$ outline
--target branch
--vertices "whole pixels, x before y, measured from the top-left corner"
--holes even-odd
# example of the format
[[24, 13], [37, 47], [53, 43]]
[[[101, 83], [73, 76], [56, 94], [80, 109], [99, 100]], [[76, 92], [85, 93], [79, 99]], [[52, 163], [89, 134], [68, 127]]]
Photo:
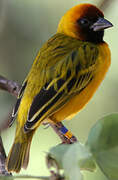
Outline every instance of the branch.
[[3, 90], [7, 91], [11, 94], [16, 97], [18, 96], [18, 93], [20, 89], [20, 85], [14, 81], [6, 79], [6, 78], [0, 75], [0, 89]]

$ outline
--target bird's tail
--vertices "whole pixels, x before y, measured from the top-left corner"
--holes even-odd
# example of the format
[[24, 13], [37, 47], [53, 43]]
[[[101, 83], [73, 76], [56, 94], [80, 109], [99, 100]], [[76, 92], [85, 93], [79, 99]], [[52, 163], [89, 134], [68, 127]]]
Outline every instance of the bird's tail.
[[30, 148], [32, 137], [34, 133], [35, 132], [31, 132], [26, 134], [22, 131], [21, 130], [19, 136], [16, 136], [15, 140], [9, 153], [8, 156], [6, 164], [7, 169], [9, 172], [13, 171], [18, 173], [21, 169], [22, 168], [26, 169], [28, 165], [29, 160], [29, 156]]

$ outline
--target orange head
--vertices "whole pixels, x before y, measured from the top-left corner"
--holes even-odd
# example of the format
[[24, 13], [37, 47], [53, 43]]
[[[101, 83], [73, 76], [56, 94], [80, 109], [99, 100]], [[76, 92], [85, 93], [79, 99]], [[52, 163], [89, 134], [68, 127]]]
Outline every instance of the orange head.
[[72, 8], [62, 17], [58, 26], [57, 32], [59, 33], [63, 33], [67, 35], [80, 40], [93, 42], [98, 43], [102, 41], [103, 41], [104, 29], [108, 28], [112, 26], [113, 26], [110, 22], [105, 19], [104, 20], [104, 15], [96, 6], [89, 4], [81, 4]]

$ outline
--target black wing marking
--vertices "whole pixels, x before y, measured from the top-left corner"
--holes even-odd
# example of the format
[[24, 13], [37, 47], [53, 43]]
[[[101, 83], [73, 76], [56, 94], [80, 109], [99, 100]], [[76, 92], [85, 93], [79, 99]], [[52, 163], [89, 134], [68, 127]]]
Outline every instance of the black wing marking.
[[[82, 79], [88, 77], [88, 72], [85, 77], [85, 75], [80, 77], [78, 81], [75, 77], [73, 77], [71, 78], [66, 85], [66, 92], [64, 86], [66, 82], [66, 80], [61, 79], [57, 81], [58, 83], [58, 87], [59, 89], [60, 91], [56, 91], [54, 88], [54, 86], [51, 86], [48, 90], [44, 89], [42, 89], [38, 95], [36, 95], [30, 108], [27, 121], [24, 127], [25, 132], [27, 132], [34, 127], [37, 122], [40, 121], [44, 120], [47, 117], [53, 112], [58, 109], [67, 102], [70, 98], [68, 97], [68, 93], [74, 88], [77, 92], [77, 89], [78, 83], [80, 87], [82, 82], [83, 82]], [[82, 85], [82, 88], [80, 88], [79, 92], [85, 88], [88, 83], [92, 80], [92, 77], [87, 79], [89, 79], [89, 80], [86, 85]], [[61, 91], [60, 89], [62, 88], [62, 90]]]
[[41, 90], [39, 94], [35, 96], [35, 97], [31, 106], [30, 109], [28, 116], [29, 121], [31, 118], [32, 120], [32, 118], [37, 111], [43, 106], [46, 104], [44, 103], [46, 103], [57, 93], [54, 88], [54, 86], [52, 86], [48, 89], [50, 90], [43, 89], [45, 88], [41, 89]]
[[[49, 104], [48, 102], [48, 105], [44, 107], [42, 111], [39, 112], [41, 113], [38, 113], [36, 117], [31, 121], [28, 121], [28, 119], [24, 127], [25, 132], [28, 132], [36, 123], [36, 122], [40, 120], [40, 118], [42, 118], [45, 114], [46, 113], [47, 113], [50, 108], [62, 97], [63, 93], [63, 91], [62, 91], [59, 93], [58, 94]], [[37, 103], [38, 101], [38, 105], [40, 103], [40, 99], [36, 98], [40, 96], [39, 93], [35, 98], [32, 104], [32, 107], [31, 106], [29, 115], [32, 115], [30, 114], [34, 112], [33, 111], [32, 108], [35, 103], [36, 102]], [[48, 100], [51, 100], [51, 98], [48, 98]], [[47, 95], [49, 92], [48, 90]], [[39, 111], [38, 107], [37, 108]], [[44, 102], [43, 103], [44, 105]]]
[[[56, 91], [54, 87], [54, 85], [52, 85], [49, 89], [45, 89], [50, 84], [46, 83], [46, 85], [44, 85], [45, 88], [42, 88], [39, 93], [39, 94], [36, 95], [34, 99], [30, 108], [27, 121], [24, 127], [25, 132], [26, 132], [32, 128], [38, 120], [46, 118], [45, 115], [52, 106], [57, 103], [58, 100], [63, 96], [64, 92], [64, 90], [62, 90], [59, 92]], [[57, 82], [57, 86], [58, 90], [63, 86], [66, 81], [67, 80], [61, 79], [60, 78]], [[69, 78], [69, 73], [68, 76]]]
[[18, 109], [20, 105], [21, 100], [26, 86], [27, 84], [27, 82], [23, 83], [23, 84], [19, 92], [18, 98], [12, 113], [12, 115], [9, 126], [11, 127], [13, 123], [15, 120], [18, 110]]
[[[39, 94], [36, 95], [33, 101], [29, 111], [28, 117], [28, 121], [31, 121], [32, 118], [39, 109], [40, 109], [50, 100], [57, 94], [57, 90], [59, 90], [64, 84], [71, 75], [71, 71], [69, 69], [67, 72], [66, 78], [65, 80], [61, 78], [57, 80], [56, 85], [57, 83], [57, 89], [56, 91], [53, 85], [47, 90], [46, 88], [50, 85], [49, 84], [52, 82], [48, 83], [47, 83], [43, 86], [45, 87], [41, 89], [39, 93]], [[70, 87], [71, 88], [73, 84], [71, 80], [69, 84], [68, 82], [68, 91], [70, 91]]]

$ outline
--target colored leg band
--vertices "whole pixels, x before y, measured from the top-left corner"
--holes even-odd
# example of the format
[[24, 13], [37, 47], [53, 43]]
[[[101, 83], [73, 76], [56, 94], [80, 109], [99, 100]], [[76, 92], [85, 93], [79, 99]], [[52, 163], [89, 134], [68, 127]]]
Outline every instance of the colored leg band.
[[63, 135], [69, 139], [71, 139], [73, 135], [65, 126], [62, 126], [60, 129], [60, 130], [63, 134]]

